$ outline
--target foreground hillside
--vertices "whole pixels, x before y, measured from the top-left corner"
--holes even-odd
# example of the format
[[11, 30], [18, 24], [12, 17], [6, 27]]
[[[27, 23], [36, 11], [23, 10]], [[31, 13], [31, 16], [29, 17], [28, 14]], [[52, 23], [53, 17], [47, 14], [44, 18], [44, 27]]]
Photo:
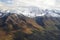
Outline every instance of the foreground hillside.
[[[0, 40], [60, 40], [60, 29], [59, 29], [59, 26], [60, 26], [60, 19], [59, 18], [57, 18], [58, 20], [56, 20], [56, 18], [54, 18], [54, 20], [50, 18], [47, 18], [47, 17], [36, 17], [36, 18], [30, 18], [25, 16], [21, 14], [21, 15], [18, 15], [18, 14], [8, 14], [5, 16], [4, 17], [0, 18]], [[58, 21], [59, 20], [59, 21]]]

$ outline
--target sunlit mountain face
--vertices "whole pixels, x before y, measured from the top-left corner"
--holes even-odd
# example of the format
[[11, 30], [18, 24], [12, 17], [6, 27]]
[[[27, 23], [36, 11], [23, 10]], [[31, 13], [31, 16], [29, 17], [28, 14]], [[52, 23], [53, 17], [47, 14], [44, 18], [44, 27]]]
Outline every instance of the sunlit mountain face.
[[58, 0], [0, 0], [0, 40], [60, 40], [60, 1]]

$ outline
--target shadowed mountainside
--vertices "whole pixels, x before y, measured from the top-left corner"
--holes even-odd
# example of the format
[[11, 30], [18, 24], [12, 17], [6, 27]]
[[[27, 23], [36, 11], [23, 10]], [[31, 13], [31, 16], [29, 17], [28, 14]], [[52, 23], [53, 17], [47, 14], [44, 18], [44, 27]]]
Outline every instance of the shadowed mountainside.
[[[52, 21], [53, 19], [49, 18], [47, 19], [47, 17], [44, 18], [44, 17], [41, 17], [41, 18], [40, 17], [37, 17], [34, 19], [34, 18], [29, 18], [29, 17], [27, 17], [21, 14], [21, 15], [18, 15], [18, 14], [7, 14], [7, 15], [1, 18], [0, 18], [0, 40], [60, 40], [60, 29], [58, 28], [60, 25], [59, 24], [60, 24], [60, 22], [59, 23], [57, 22], [58, 20], [54, 20], [54, 21]], [[57, 24], [56, 26], [55, 24]], [[54, 18], [55, 19], [55, 18]], [[60, 21], [60, 20], [59, 21]], [[57, 23], [58, 23], [58, 24]], [[59, 26], [58, 25], [59, 25]], [[52, 29], [53, 29], [53, 30]]]
[[49, 17], [45, 16], [43, 17], [36, 17], [35, 19], [38, 24], [42, 26], [48, 30], [60, 30], [60, 17]]

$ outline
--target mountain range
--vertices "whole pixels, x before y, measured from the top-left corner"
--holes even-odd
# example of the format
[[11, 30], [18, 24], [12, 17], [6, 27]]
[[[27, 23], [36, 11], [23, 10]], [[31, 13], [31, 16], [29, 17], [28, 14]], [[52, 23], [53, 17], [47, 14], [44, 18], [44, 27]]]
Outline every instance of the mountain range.
[[[43, 12], [41, 13], [40, 9], [38, 12], [34, 9], [27, 14], [31, 13], [31, 14], [38, 13], [36, 15], [33, 16], [29, 15], [29, 16], [27, 16], [24, 14], [22, 12], [24, 12], [24, 11], [21, 11], [21, 13], [13, 13], [13, 12], [0, 12], [0, 40], [60, 40], [60, 17], [59, 16], [60, 16], [59, 10], [58, 12], [57, 11], [56, 12], [53, 10], [53, 11], [49, 11], [49, 10], [47, 10], [44, 12], [42, 9]], [[36, 16], [36, 15], [39, 14], [39, 15], [44, 14], [44, 16]], [[52, 12], [51, 14], [50, 12]], [[45, 13], [46, 12], [46, 14]], [[38, 10], [38, 9], [37, 9]], [[33, 12], [34, 11], [34, 12]], [[40, 11], [40, 12], [39, 11]], [[52, 15], [53, 14], [53, 15]], [[57, 15], [56, 14], [57, 14]], [[56, 16], [55, 15], [56, 15]], [[57, 17], [56, 17], [57, 16]]]

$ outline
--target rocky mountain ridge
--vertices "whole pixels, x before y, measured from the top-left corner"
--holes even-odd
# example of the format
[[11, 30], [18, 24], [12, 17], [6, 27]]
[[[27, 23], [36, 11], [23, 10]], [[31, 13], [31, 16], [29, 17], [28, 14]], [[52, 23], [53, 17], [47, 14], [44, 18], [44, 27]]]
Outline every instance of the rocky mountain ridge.
[[0, 35], [0, 40], [60, 40], [60, 28], [59, 30], [60, 24], [60, 19], [58, 18], [49, 17], [45, 16], [46, 17], [39, 17], [41, 16], [33, 18], [32, 18], [25, 16], [22, 14], [18, 15], [20, 14], [13, 13], [9, 13], [4, 16], [0, 18], [0, 33], [1, 37]]

